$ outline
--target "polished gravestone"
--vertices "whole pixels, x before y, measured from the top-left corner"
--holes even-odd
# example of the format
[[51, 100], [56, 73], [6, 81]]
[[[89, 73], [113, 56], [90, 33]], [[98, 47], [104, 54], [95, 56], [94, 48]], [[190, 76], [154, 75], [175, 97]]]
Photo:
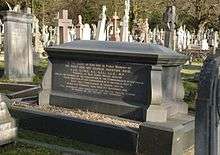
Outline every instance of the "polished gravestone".
[[46, 49], [49, 59], [49, 65], [42, 84], [43, 90], [40, 94], [40, 104], [45, 106], [49, 105], [86, 110], [123, 117], [136, 120], [159, 122], [166, 122], [167, 118], [178, 113], [182, 113], [187, 114], [187, 106], [183, 101], [184, 91], [182, 85], [179, 67], [186, 61], [186, 57], [167, 48], [156, 45], [135, 43], [100, 42], [96, 41], [77, 41], [57, 46], [50, 47]]
[[197, 100], [196, 107], [196, 122], [195, 129], [196, 141], [195, 154], [198, 155], [219, 155], [220, 153], [220, 99], [219, 101], [220, 93], [220, 65], [219, 48], [217, 51], [218, 55], [208, 57], [204, 63], [204, 65], [199, 78], [199, 87]]
[[15, 139], [17, 134], [17, 130], [15, 121], [11, 116], [9, 112], [7, 107], [6, 102], [3, 102], [6, 100], [3, 95], [0, 95], [0, 146], [3, 145], [13, 142]]

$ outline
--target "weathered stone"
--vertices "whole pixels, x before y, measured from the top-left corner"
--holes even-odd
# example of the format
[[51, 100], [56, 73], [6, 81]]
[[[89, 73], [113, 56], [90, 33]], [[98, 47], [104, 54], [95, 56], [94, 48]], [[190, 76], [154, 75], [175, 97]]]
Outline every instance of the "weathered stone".
[[171, 48], [171, 49], [175, 50], [175, 38], [176, 40], [175, 35], [176, 35], [175, 33], [176, 17], [176, 7], [174, 6], [168, 6], [165, 13], [164, 18], [166, 26], [165, 33], [165, 47]]
[[32, 16], [31, 14], [15, 12], [11, 11], [2, 11], [0, 13], [3, 17], [3, 21], [5, 26], [4, 41], [5, 63], [5, 73], [6, 77], [13, 81], [24, 82], [31, 82], [34, 75], [33, 72], [33, 60], [32, 39], [32, 30], [31, 26], [32, 22]]
[[0, 95], [0, 146], [14, 141], [17, 133], [17, 130], [15, 121], [11, 116], [8, 110], [7, 105], [4, 101], [8, 101], [9, 99], [3, 95]]

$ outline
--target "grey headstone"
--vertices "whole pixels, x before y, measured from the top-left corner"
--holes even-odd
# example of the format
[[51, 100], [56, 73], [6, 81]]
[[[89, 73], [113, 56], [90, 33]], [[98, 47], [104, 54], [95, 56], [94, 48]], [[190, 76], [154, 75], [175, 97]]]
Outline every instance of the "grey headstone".
[[174, 6], [168, 6], [165, 13], [164, 18], [166, 26], [165, 33], [165, 47], [171, 48], [171, 49], [175, 50], [175, 34], [176, 36], [175, 32], [176, 18], [176, 7]]
[[5, 62], [5, 73], [6, 77], [13, 81], [22, 82], [31, 82], [34, 75], [33, 72], [33, 61], [32, 40], [32, 30], [31, 26], [32, 22], [32, 16], [33, 15], [24, 13], [9, 11], [2, 11], [0, 13], [3, 17], [4, 27], [5, 31], [4, 36], [4, 40]]
[[195, 146], [196, 155], [218, 155], [220, 154], [219, 150], [220, 142], [219, 135], [220, 135], [219, 131], [220, 123], [220, 111], [219, 107], [220, 103], [219, 104], [220, 90], [220, 57], [214, 57], [212, 56], [207, 58], [205, 62], [199, 78], [199, 84], [198, 95], [196, 105], [196, 133], [196, 148]]

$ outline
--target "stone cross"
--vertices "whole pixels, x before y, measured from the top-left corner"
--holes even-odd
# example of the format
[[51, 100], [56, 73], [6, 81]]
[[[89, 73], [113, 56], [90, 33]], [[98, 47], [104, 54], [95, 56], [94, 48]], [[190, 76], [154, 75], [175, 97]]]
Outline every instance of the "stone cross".
[[68, 19], [68, 10], [62, 10], [62, 13], [59, 13], [59, 14], [58, 18], [59, 16], [58, 23], [59, 30], [60, 36], [59, 34], [60, 38], [60, 44], [67, 42], [68, 42], [68, 34], [69, 36], [68, 32], [68, 28], [72, 26], [72, 20], [70, 19]]
[[116, 11], [113, 17], [112, 16], [113, 28], [113, 36], [112, 34], [110, 40], [113, 41], [120, 41], [120, 37], [118, 33], [117, 34], [118, 30], [117, 32], [118, 28], [118, 20], [121, 19], [117, 16], [117, 12]]
[[165, 35], [165, 46], [174, 50], [175, 48], [175, 33], [176, 17], [176, 7], [174, 6], [168, 6], [164, 15], [164, 19], [166, 24]]

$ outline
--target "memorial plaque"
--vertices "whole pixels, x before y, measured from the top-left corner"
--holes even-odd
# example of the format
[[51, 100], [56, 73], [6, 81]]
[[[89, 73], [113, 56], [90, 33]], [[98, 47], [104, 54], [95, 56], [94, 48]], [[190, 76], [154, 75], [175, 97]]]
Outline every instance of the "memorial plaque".
[[73, 95], [86, 96], [97, 98], [113, 100], [130, 103], [135, 103], [141, 105], [145, 105], [147, 98], [147, 89], [149, 86], [146, 79], [150, 79], [148, 72], [150, 71], [149, 67], [140, 64], [118, 63], [107, 63], [103, 62], [101, 63], [86, 61], [80, 61], [56, 60], [55, 64], [53, 68], [53, 79], [52, 90], [57, 92], [61, 92]]
[[[175, 103], [177, 100], [181, 102], [181, 97], [177, 96], [182, 93], [181, 86], [180, 73], [177, 68], [186, 61], [186, 57], [172, 51], [172, 50], [159, 46], [147, 44], [110, 42], [92, 41], [73, 41], [75, 42], [68, 43], [58, 46], [50, 47], [46, 49], [49, 57], [49, 66], [43, 81], [43, 90], [40, 94], [40, 105], [50, 105], [91, 111], [123, 117], [135, 120], [146, 121], [147, 111], [151, 105], [164, 107], [162, 104], [169, 103]], [[172, 105], [173, 107], [167, 106], [168, 108], [163, 111], [160, 118], [165, 121], [167, 117], [165, 114], [175, 114], [184, 106]], [[152, 114], [157, 111], [156, 110], [152, 111]]]

